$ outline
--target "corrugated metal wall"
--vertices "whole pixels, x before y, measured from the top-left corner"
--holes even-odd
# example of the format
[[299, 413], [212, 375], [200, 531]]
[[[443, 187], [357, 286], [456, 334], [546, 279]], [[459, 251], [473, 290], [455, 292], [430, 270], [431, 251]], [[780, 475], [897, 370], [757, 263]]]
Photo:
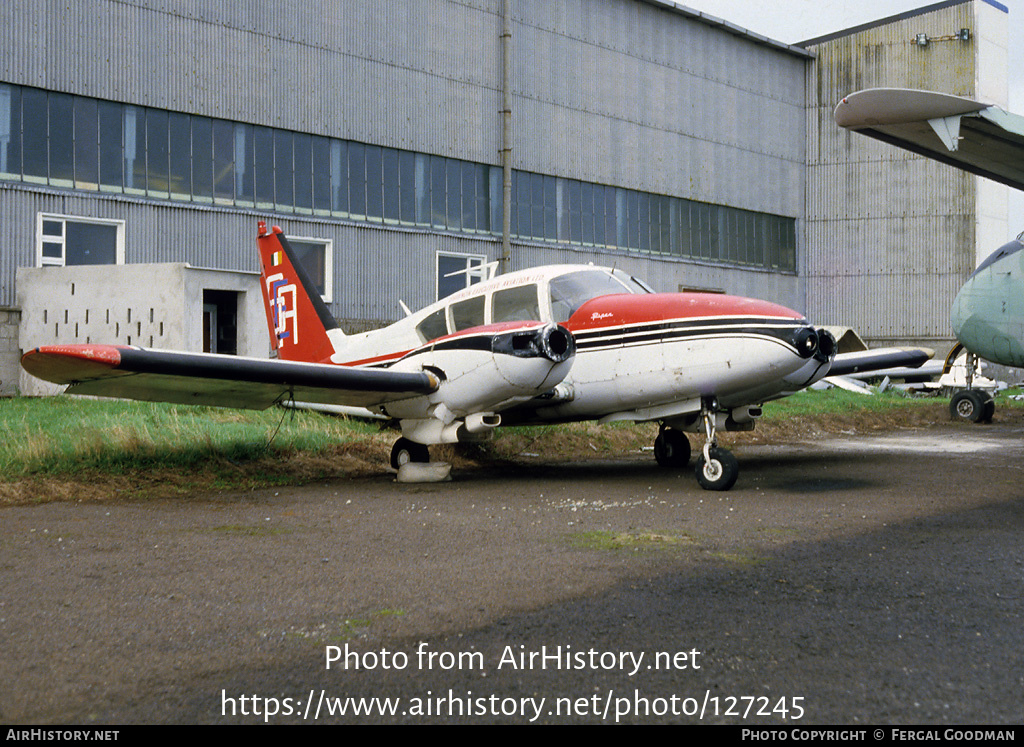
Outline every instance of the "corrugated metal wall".
[[[818, 57], [809, 68], [808, 82], [806, 264], [808, 315], [819, 323], [854, 326], [865, 339], [876, 343], [911, 341], [942, 346], [952, 341], [948, 310], [957, 291], [975, 264], [976, 177], [838, 127], [833, 118], [834, 108], [845, 95], [864, 88], [883, 87], [917, 88], [974, 96], [976, 43], [944, 39], [963, 28], [974, 29], [974, 2], [967, 2], [809, 46]], [[927, 46], [916, 45], [914, 37], [922, 32], [932, 39]]]
[[[496, 164], [500, 146], [500, 0], [423, 0], [399, 4], [373, 0], [217, 2], [213, 0], [6, 0], [0, 6], [0, 81]], [[694, 20], [683, 13], [638, 0], [513, 0], [514, 168], [800, 218], [804, 209], [804, 57]], [[13, 303], [14, 267], [35, 262], [35, 224], [39, 211], [125, 220], [127, 262], [184, 261], [199, 266], [255, 270], [255, 211], [183, 205], [123, 196], [64, 193], [23, 184], [0, 189], [0, 305]], [[337, 221], [269, 216], [291, 234], [331, 239], [335, 245], [333, 311], [340, 318], [360, 323], [397, 319], [399, 297], [414, 309], [433, 300], [435, 251], [459, 251], [497, 257], [496, 240]], [[559, 258], [629, 266], [664, 290], [690, 285], [754, 294], [800, 308], [803, 293], [797, 276], [614, 253], [516, 245], [513, 264], [518, 267]]]
[[633, 186], [641, 190], [789, 216], [801, 215], [804, 150], [804, 58], [757, 44], [649, 4], [616, 0], [526, 0], [514, 3], [516, 23], [513, 33], [517, 62], [513, 82], [516, 168], [545, 173], [557, 173], [597, 183]]
[[500, 71], [499, 64], [500, 0], [435, 0], [405, 3], [353, 0], [310, 3], [299, 0], [251, 0], [242, 3], [199, 0], [6, 0], [0, 4], [0, 37], [4, 42], [0, 76], [6, 82], [385, 145], [497, 164], [499, 147]]

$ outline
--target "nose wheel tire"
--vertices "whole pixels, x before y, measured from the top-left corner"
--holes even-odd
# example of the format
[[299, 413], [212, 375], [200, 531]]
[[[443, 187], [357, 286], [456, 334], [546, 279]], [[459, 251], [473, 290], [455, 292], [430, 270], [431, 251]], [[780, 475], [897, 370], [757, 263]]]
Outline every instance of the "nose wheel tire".
[[698, 482], [703, 489], [722, 491], [729, 490], [735, 483], [738, 476], [739, 469], [737, 460], [728, 450], [716, 447], [709, 450], [710, 460], [705, 460], [703, 454], [697, 459], [695, 471]]
[[411, 462], [416, 462], [425, 463], [429, 462], [429, 450], [427, 446], [410, 440], [403, 437], [398, 439], [393, 446], [390, 459], [391, 466], [397, 470], [404, 464]]
[[678, 430], [666, 428], [658, 434], [654, 444], [654, 456], [659, 466], [666, 468], [681, 468], [688, 465], [691, 454], [691, 445], [685, 434]]

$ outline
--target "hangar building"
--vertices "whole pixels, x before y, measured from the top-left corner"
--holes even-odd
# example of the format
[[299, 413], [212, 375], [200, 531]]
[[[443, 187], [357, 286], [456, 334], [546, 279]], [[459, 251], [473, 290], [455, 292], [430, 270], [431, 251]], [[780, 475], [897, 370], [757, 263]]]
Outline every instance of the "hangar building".
[[933, 346], [941, 357], [951, 345], [949, 310], [960, 286], [979, 262], [1024, 228], [1007, 226], [1007, 187], [835, 126], [833, 111], [844, 96], [861, 89], [886, 87], [927, 89], [975, 99], [1007, 109], [1008, 83], [1007, 9], [995, 2], [945, 2], [801, 44], [815, 56], [809, 67], [807, 139], [807, 194], [801, 271], [806, 280], [806, 312], [816, 323], [855, 326], [861, 336], [877, 345], [911, 343]]
[[[135, 272], [119, 284], [128, 301], [112, 302], [109, 278], [95, 285], [73, 278], [75, 265], [107, 265], [116, 279], [119, 266], [167, 263], [241, 274], [222, 284], [219, 272], [188, 275], [185, 312], [230, 329], [250, 313], [257, 219], [280, 225], [299, 247], [333, 312], [347, 331], [377, 326], [436, 299], [478, 279], [491, 261], [508, 270], [548, 263], [593, 261], [626, 269], [661, 290], [699, 289], [762, 297], [819, 315], [814, 322], [859, 325], [858, 294], [875, 293], [869, 284], [840, 292], [870, 244], [869, 276], [886, 262], [916, 262], [897, 250], [927, 251], [951, 278], [965, 277], [981, 218], [966, 176], [947, 177], [936, 199], [932, 180], [903, 179], [896, 204], [850, 201], [835, 181], [869, 195], [891, 155], [870, 155], [879, 163], [865, 169], [855, 143], [824, 116], [839, 99], [884, 68], [886, 81], [937, 81], [953, 93], [988, 95], [1000, 85], [985, 82], [1005, 56], [1005, 8], [992, 0], [951, 0], [857, 31], [799, 46], [785, 45], [665, 0], [422, 0], [402, 4], [366, 0], [214, 2], [210, 0], [6, 0], [0, 17], [0, 393], [14, 392], [19, 348], [53, 342], [126, 342], [141, 317], [153, 317], [144, 345], [220, 339], [224, 330], [154, 333], [196, 323], [154, 314], [176, 304], [147, 305], [155, 289]], [[941, 335], [937, 325], [911, 318], [898, 330], [882, 329], [866, 314], [871, 337], [900, 339]], [[911, 25], [937, 39], [922, 55], [904, 38]], [[78, 292], [75, 302], [48, 309], [46, 272], [52, 272], [56, 300]], [[966, 42], [938, 43], [951, 25], [972, 31]], [[907, 208], [921, 203], [920, 233], [910, 234]], [[903, 220], [905, 239], [875, 247]], [[236, 342], [235, 352], [266, 354], [260, 343]], [[32, 281], [19, 288], [17, 268], [37, 268]], [[956, 63], [941, 76], [906, 72], [946, 65]]]

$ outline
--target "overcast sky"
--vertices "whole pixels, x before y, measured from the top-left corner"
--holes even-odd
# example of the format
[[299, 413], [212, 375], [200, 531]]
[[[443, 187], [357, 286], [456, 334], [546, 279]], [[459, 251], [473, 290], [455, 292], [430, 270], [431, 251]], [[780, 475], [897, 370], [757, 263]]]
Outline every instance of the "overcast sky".
[[[679, 4], [717, 17], [781, 42], [796, 43], [933, 4], [938, 0], [780, 0], [676, 0]], [[1009, 112], [1024, 116], [1024, 0], [996, 0], [1009, 10]], [[1024, 230], [1024, 193], [1010, 190], [1010, 220], [1008, 240]]]
[[[787, 43], [795, 43], [933, 4], [924, 0], [678, 0], [681, 5], [722, 18], [744, 28]], [[1010, 27], [1010, 110], [1024, 115], [1024, 0], [996, 0], [1009, 9], [1008, 20]]]

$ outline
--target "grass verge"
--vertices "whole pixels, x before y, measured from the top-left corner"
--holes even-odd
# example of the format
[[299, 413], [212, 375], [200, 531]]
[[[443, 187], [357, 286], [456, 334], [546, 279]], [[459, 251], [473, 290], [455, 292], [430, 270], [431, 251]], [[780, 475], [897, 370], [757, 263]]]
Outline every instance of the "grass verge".
[[92, 500], [115, 496], [177, 495], [205, 490], [242, 489], [358, 474], [379, 467], [379, 453], [389, 447], [394, 436], [375, 424], [312, 413], [280, 410], [245, 411], [151, 403], [55, 397], [0, 399], [0, 504], [60, 500]]
[[[59, 500], [89, 500], [186, 495], [217, 490], [238, 490], [381, 473], [397, 432], [382, 425], [315, 413], [279, 410], [246, 411], [152, 403], [53, 397], [0, 399], [0, 505]], [[754, 432], [721, 434], [726, 445], [808, 439], [827, 433], [864, 432], [902, 427], [921, 427], [949, 420], [946, 398], [910, 398], [890, 391], [870, 397], [837, 390], [803, 393], [765, 405], [764, 416]], [[652, 444], [658, 425], [576, 423], [562, 426], [501, 428], [487, 444], [434, 448], [435, 457], [464, 465], [535, 459], [580, 459], [634, 454]], [[1024, 417], [1024, 405], [999, 397], [996, 418]]]

